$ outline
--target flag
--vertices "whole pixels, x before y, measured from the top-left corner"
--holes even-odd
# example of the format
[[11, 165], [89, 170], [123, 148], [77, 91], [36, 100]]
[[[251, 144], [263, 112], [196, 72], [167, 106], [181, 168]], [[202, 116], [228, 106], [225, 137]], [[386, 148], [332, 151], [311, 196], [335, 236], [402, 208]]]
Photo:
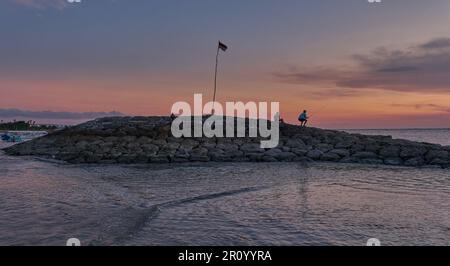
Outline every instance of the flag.
[[219, 49], [220, 49], [225, 52], [228, 48], [226, 45], [219, 41], [219, 47], [218, 45]]

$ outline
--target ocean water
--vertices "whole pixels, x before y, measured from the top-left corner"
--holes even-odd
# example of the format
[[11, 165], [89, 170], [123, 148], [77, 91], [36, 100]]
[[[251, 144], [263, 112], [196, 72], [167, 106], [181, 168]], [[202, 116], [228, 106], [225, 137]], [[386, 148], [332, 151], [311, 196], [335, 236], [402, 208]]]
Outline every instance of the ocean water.
[[0, 245], [65, 245], [68, 238], [79, 238], [82, 245], [365, 245], [368, 238], [378, 238], [383, 245], [450, 245], [450, 171], [441, 169], [354, 165], [350, 164], [252, 163], [153, 165], [142, 166], [118, 165], [72, 165], [31, 158], [9, 157], [0, 152]]
[[368, 135], [384, 135], [391, 136], [397, 139], [406, 139], [414, 141], [432, 143], [440, 144], [444, 146], [450, 145], [450, 129], [366, 129], [364, 130], [344, 130], [350, 133], [356, 133]]

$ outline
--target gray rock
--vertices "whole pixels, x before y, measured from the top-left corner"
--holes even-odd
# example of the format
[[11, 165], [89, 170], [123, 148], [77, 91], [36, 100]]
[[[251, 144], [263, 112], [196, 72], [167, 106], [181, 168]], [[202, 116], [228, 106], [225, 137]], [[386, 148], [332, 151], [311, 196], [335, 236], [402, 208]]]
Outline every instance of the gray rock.
[[260, 145], [255, 143], [256, 144], [250, 143], [245, 143], [244, 145], [243, 143], [241, 147], [240, 145], [240, 150], [246, 153], [261, 153], [265, 152], [265, 150], [261, 148], [260, 149]]
[[121, 155], [125, 153], [126, 152], [119, 148], [114, 148], [110, 150], [109, 154], [110, 154], [112, 158], [117, 158], [121, 156]]
[[403, 160], [401, 158], [397, 157], [389, 157], [384, 159], [384, 163], [387, 165], [401, 165], [403, 164]]
[[232, 143], [226, 144], [221, 143], [223, 144], [218, 144], [217, 143], [216, 148], [221, 149], [225, 151], [235, 151], [239, 150], [239, 146], [235, 144]]
[[224, 155], [217, 154], [216, 154], [209, 156], [210, 160], [210, 161], [219, 162], [229, 162], [233, 161], [233, 157], [223, 154]]
[[84, 149], [89, 146], [89, 142], [82, 140], [80, 141], [75, 144], [76, 148], [83, 149]]
[[332, 153], [339, 155], [341, 157], [346, 157], [350, 156], [350, 152], [348, 150], [344, 149], [334, 149], [329, 152]]
[[165, 146], [167, 143], [168, 142], [164, 139], [153, 139], [152, 142], [152, 144], [157, 145], [155, 146], [161, 147]]
[[450, 159], [446, 158], [435, 158], [430, 161], [429, 162], [430, 165], [442, 165], [440, 166], [450, 164]]
[[232, 152], [227, 152], [227, 155], [238, 160], [244, 157], [244, 152], [240, 151], [230, 151]]
[[188, 151], [193, 149], [199, 145], [199, 142], [192, 139], [182, 139], [184, 140], [180, 143], [180, 147], [178, 148]]
[[174, 158], [185, 159], [189, 159], [190, 155], [189, 153], [183, 150], [177, 150], [173, 155]]
[[313, 162], [315, 161], [310, 158], [305, 156], [297, 156], [293, 158], [293, 161], [296, 162], [302, 162], [306, 163]]
[[[181, 143], [183, 140], [183, 138], [169, 137], [166, 139], [168, 143], [171, 142]], [[143, 138], [147, 138], [145, 135], [144, 137], [140, 137]]]
[[84, 158], [85, 162], [88, 163], [99, 163], [103, 158], [104, 157], [100, 154], [89, 154], [91, 155], [86, 155]]
[[195, 155], [195, 154], [190, 156], [190, 161], [197, 162], [207, 162], [211, 159], [206, 155]]
[[425, 158], [428, 162], [432, 161], [435, 159], [439, 159], [443, 161], [446, 161], [449, 157], [449, 152], [448, 152], [444, 150], [431, 150], [426, 153]]
[[249, 160], [253, 162], [257, 162], [262, 161], [262, 159], [264, 155], [263, 153], [246, 153], [245, 155]]
[[118, 141], [119, 139], [118, 137], [114, 136], [108, 136], [110, 137], [106, 137], [104, 140], [105, 142], [114, 143]]
[[404, 164], [406, 166], [415, 166], [413, 167], [421, 166], [425, 163], [424, 162], [423, 158], [419, 157], [413, 157], [415, 158], [411, 158], [405, 161]]
[[142, 136], [140, 137], [135, 141], [140, 144], [144, 144], [151, 143], [152, 139], [146, 136]]
[[355, 144], [353, 145], [352, 145], [350, 149], [351, 153], [355, 153], [364, 152], [365, 150], [365, 146], [361, 144]]
[[400, 153], [400, 148], [397, 146], [386, 146], [388, 147], [383, 147], [379, 152], [380, 156], [385, 157], [398, 157]]
[[305, 148], [306, 146], [306, 144], [300, 139], [288, 139], [284, 145], [291, 148]]
[[135, 163], [136, 161], [137, 156], [135, 155], [129, 154], [125, 154], [121, 156], [116, 159], [118, 163], [127, 164]]
[[364, 158], [360, 160], [361, 163], [368, 164], [383, 164], [383, 160], [375, 158]]
[[370, 143], [365, 145], [365, 149], [364, 150], [369, 152], [378, 153], [381, 148], [382, 147], [378, 144], [380, 143]]
[[291, 161], [297, 156], [293, 153], [289, 152], [283, 152], [275, 156], [276, 159], [280, 161]]
[[[131, 142], [126, 144], [126, 148], [129, 150], [134, 150], [140, 147], [140, 144], [137, 142]], [[169, 144], [169, 143], [165, 145], [167, 146], [165, 147], [170, 148]]]
[[189, 157], [187, 158], [179, 157], [175, 156], [171, 158], [170, 157], [170, 161], [174, 163], [183, 163], [190, 162], [190, 158]]
[[212, 149], [216, 147], [217, 143], [216, 145], [215, 139], [209, 138], [207, 139], [200, 144], [203, 147], [208, 149]]
[[340, 142], [335, 145], [335, 148], [338, 149], [345, 149], [350, 148], [353, 144], [353, 142], [347, 141], [343, 141], [345, 142]]
[[359, 158], [351, 157], [346, 157], [342, 158], [339, 162], [344, 163], [361, 163], [361, 160]]
[[262, 159], [263, 162], [277, 162], [279, 161], [275, 158], [271, 156], [263, 156]]
[[372, 152], [360, 151], [362, 152], [357, 152], [352, 155], [352, 157], [360, 159], [373, 159], [378, 158], [378, 155], [373, 152]]
[[121, 141], [129, 143], [130, 142], [136, 142], [136, 137], [134, 136], [125, 136], [121, 138]]
[[308, 150], [304, 149], [297, 148], [293, 148], [292, 147], [291, 152], [299, 156], [305, 156], [308, 152]]
[[316, 146], [315, 148], [325, 153], [333, 149], [333, 145], [329, 144], [321, 143], [317, 145]]
[[84, 157], [80, 156], [73, 158], [69, 160], [66, 161], [73, 164], [81, 164], [85, 163]]
[[193, 155], [196, 156], [207, 156], [208, 152], [208, 149], [207, 149], [203, 147], [199, 147], [194, 149], [190, 152], [191, 156]]
[[290, 147], [282, 146], [281, 149], [283, 152], [290, 152], [291, 150], [291, 148]]
[[273, 149], [269, 149], [266, 151], [264, 153], [265, 156], [272, 156], [274, 157], [282, 153], [283, 153], [283, 151], [279, 149], [275, 148]]
[[173, 150], [175, 150], [179, 148], [180, 147], [180, 143], [174, 142], [170, 142], [166, 144], [165, 147], [166, 148]]
[[426, 152], [424, 149], [417, 147], [403, 147], [401, 148], [400, 157], [402, 158], [406, 158], [421, 157]]
[[239, 146], [246, 144], [245, 140], [242, 138], [233, 138], [231, 139], [233, 143]]
[[140, 154], [138, 155], [137, 155], [134, 162], [132, 163], [142, 164], [150, 162], [150, 156], [144, 155], [145, 154]]
[[98, 162], [101, 164], [114, 164], [118, 162], [116, 160], [108, 159], [103, 159]]
[[326, 153], [321, 156], [321, 160], [324, 161], [339, 161], [341, 158], [341, 156], [335, 153], [331, 152], [328, 152]]
[[156, 145], [149, 143], [147, 144], [143, 144], [140, 146], [141, 148], [145, 153], [154, 154], [159, 151], [159, 147]]
[[179, 152], [179, 151], [175, 149], [171, 149], [168, 147], [163, 147], [158, 153], [158, 155], [173, 156], [178, 152]]
[[58, 159], [61, 160], [66, 161], [70, 161], [80, 156], [79, 155], [77, 152], [60, 152], [57, 156]]
[[323, 154], [323, 152], [317, 149], [315, 149], [310, 151], [305, 155], [308, 157], [314, 160], [316, 160], [320, 159]]
[[170, 161], [170, 157], [166, 155], [157, 155], [153, 156], [150, 156], [150, 162], [153, 163], [169, 163]]

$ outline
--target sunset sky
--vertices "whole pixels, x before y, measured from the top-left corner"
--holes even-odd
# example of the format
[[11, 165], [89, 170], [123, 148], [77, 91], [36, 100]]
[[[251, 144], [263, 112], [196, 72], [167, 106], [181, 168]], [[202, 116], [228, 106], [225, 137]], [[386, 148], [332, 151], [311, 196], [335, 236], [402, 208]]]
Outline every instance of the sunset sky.
[[75, 113], [115, 111], [130, 115], [168, 115], [175, 100], [192, 101], [194, 93], [203, 93], [209, 100], [212, 96], [215, 55], [219, 38], [229, 46], [229, 50], [221, 54], [218, 94], [219, 101], [280, 101], [282, 118], [295, 123], [299, 110], [308, 109], [311, 116], [311, 125], [330, 128], [405, 128], [450, 127], [450, 0], [384, 0], [380, 3], [371, 4], [366, 0], [229, 0], [225, 1], [205, 0], [84, 0], [80, 3], [69, 4], [66, 0], [0, 0], [0, 118], [8, 120], [25, 112], [41, 121], [65, 121], [74, 117], [67, 114]]

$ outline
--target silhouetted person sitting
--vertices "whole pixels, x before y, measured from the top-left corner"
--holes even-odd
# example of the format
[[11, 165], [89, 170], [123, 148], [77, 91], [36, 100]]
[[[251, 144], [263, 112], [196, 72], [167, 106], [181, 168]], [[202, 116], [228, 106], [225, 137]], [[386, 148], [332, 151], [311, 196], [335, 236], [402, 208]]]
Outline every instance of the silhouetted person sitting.
[[299, 115], [298, 120], [300, 121], [301, 125], [302, 126], [306, 126], [307, 122], [308, 122], [308, 118], [309, 118], [307, 114], [307, 110], [305, 110]]

